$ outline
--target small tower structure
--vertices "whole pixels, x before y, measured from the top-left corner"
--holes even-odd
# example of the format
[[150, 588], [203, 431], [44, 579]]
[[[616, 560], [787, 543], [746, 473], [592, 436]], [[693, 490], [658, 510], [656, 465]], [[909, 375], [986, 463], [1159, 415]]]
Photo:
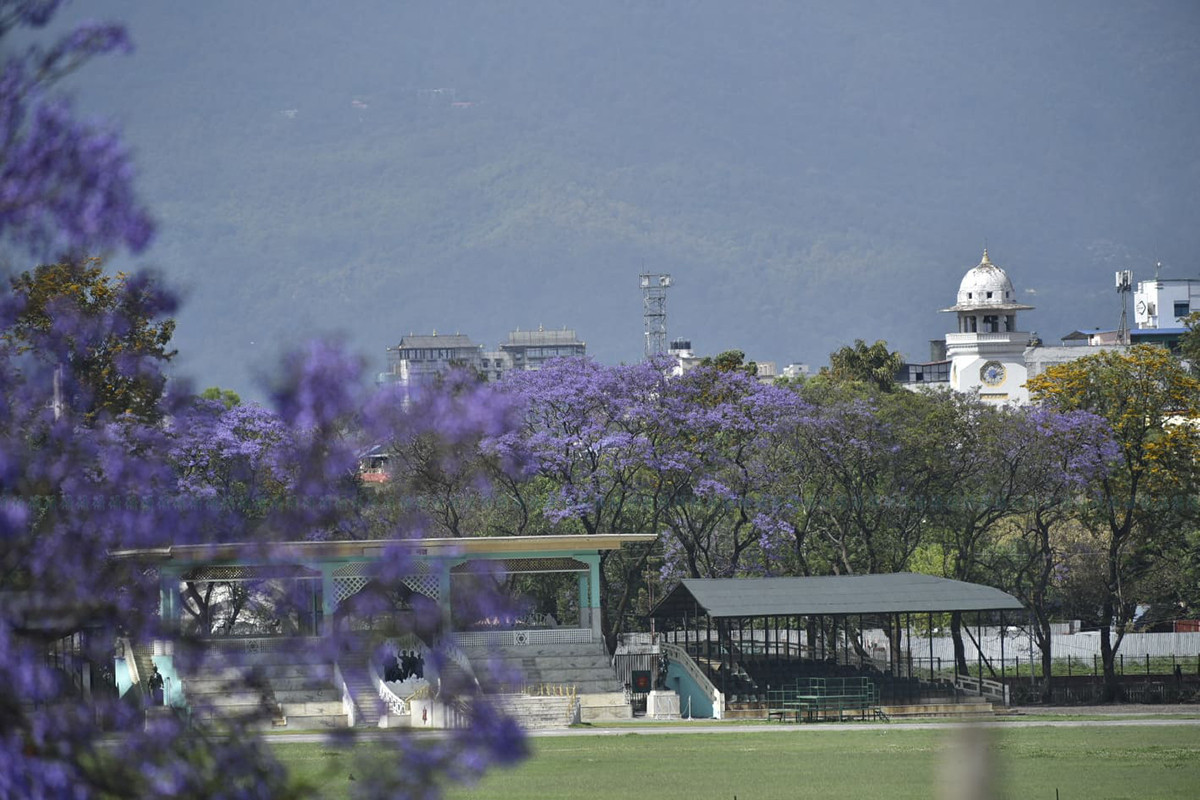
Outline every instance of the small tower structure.
[[957, 314], [957, 332], [946, 334], [946, 356], [950, 361], [950, 387], [958, 392], [978, 391], [982, 400], [995, 403], [1023, 403], [1028, 401], [1028, 391], [1025, 386], [1027, 371], [1024, 352], [1031, 338], [1030, 334], [1019, 330], [1017, 312], [1034, 308], [1017, 302], [1012, 282], [1004, 270], [991, 262], [985, 248], [980, 264], [967, 271], [961, 282], [955, 305], [941, 311]]
[[645, 357], [648, 358], [665, 355], [667, 351], [666, 302], [667, 289], [671, 286], [671, 276], [667, 274], [642, 273], [639, 278], [643, 294], [643, 314], [645, 333]]

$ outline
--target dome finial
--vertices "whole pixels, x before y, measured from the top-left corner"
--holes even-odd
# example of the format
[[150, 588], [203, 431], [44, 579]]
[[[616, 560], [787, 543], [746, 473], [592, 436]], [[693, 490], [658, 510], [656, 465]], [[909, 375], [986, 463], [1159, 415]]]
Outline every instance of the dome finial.
[[990, 262], [987, 248], [985, 247], [983, 251], [982, 259], [980, 264], [990, 264]]

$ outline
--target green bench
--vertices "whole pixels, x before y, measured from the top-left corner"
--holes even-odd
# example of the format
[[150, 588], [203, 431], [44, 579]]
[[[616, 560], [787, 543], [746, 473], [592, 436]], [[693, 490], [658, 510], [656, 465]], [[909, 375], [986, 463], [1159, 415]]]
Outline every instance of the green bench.
[[867, 677], [845, 677], [841, 678], [804, 678], [779, 688], [768, 690], [768, 720], [776, 718], [786, 722], [790, 716], [797, 722], [804, 721], [813, 722], [830, 718], [835, 712], [839, 721], [844, 721], [846, 714], [857, 714], [860, 719], [885, 717], [879, 709], [878, 687]]

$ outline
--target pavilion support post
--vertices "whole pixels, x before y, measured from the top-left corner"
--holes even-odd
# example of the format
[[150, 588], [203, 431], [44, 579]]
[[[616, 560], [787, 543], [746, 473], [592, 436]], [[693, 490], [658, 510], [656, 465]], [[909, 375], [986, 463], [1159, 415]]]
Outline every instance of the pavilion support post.
[[721, 657], [721, 675], [722, 695], [728, 699], [728, 675], [730, 667], [729, 663], [731, 660], [731, 648], [727, 646], [723, 646], [727, 637], [723, 633], [722, 628], [728, 629], [728, 621], [723, 621], [718, 618], [717, 623], [718, 646]]
[[932, 691], [932, 685], [934, 682], [934, 660], [933, 637], [934, 630], [933, 625], [933, 615], [931, 611], [928, 614], [928, 635], [929, 657], [929, 678]]
[[579, 628], [587, 628], [591, 625], [588, 616], [588, 608], [590, 597], [589, 587], [588, 583], [589, 577], [589, 572], [580, 572], [578, 575], [578, 592]]
[[1002, 693], [1005, 706], [1008, 707], [1008, 696], [1005, 663], [1005, 640], [1006, 630], [1004, 613], [1002, 609], [999, 614], [1000, 620], [1000, 647], [1001, 677]]
[[859, 645], [859, 663], [860, 669], [865, 665], [864, 656], [867, 651], [865, 637], [865, 629], [864, 616], [859, 613], [857, 634]]
[[181, 615], [181, 603], [180, 590], [181, 576], [177, 570], [164, 568], [159, 572], [160, 604], [160, 618], [164, 627], [173, 630], [178, 628]]
[[439, 559], [436, 563], [438, 582], [438, 604], [447, 628], [451, 627], [453, 618], [452, 613], [451, 588], [451, 570], [454, 563], [449, 559]]
[[335, 564], [323, 563], [318, 566], [321, 573], [321, 611], [320, 634], [329, 635], [333, 633], [334, 616], [336, 609], [336, 602], [335, 587], [333, 575]]
[[712, 649], [711, 645], [712, 635], [712, 618], [707, 612], [705, 615], [705, 649], [704, 647], [706, 661], [711, 667], [711, 661]]
[[848, 614], [844, 619], [843, 630], [843, 648], [845, 655], [846, 666], [849, 666], [851, 662], [850, 658], [850, 654], [852, 646], [851, 642], [850, 617]]
[[905, 643], [907, 659], [907, 676], [911, 681], [912, 677], [912, 661], [911, 638], [911, 613], [905, 613]]
[[588, 575], [589, 579], [590, 595], [588, 604], [590, 625], [594, 638], [601, 638], [600, 562], [600, 553], [586, 555], [582, 558], [589, 566]]

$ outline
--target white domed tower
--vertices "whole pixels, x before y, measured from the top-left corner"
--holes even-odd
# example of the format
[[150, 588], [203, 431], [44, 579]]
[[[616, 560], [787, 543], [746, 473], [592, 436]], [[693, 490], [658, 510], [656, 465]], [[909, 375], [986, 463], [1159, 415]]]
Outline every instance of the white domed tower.
[[1004, 270], [991, 262], [985, 249], [980, 263], [968, 271], [962, 280], [955, 305], [942, 311], [957, 313], [958, 332], [946, 334], [947, 357], [951, 362], [950, 387], [958, 391], [978, 390], [982, 400], [1000, 403], [1023, 403], [1028, 401], [1028, 392], [1024, 385], [1027, 377], [1024, 353], [1030, 337], [1030, 333], [1018, 331], [1017, 312], [1034, 307], [1017, 303], [1012, 283]]

